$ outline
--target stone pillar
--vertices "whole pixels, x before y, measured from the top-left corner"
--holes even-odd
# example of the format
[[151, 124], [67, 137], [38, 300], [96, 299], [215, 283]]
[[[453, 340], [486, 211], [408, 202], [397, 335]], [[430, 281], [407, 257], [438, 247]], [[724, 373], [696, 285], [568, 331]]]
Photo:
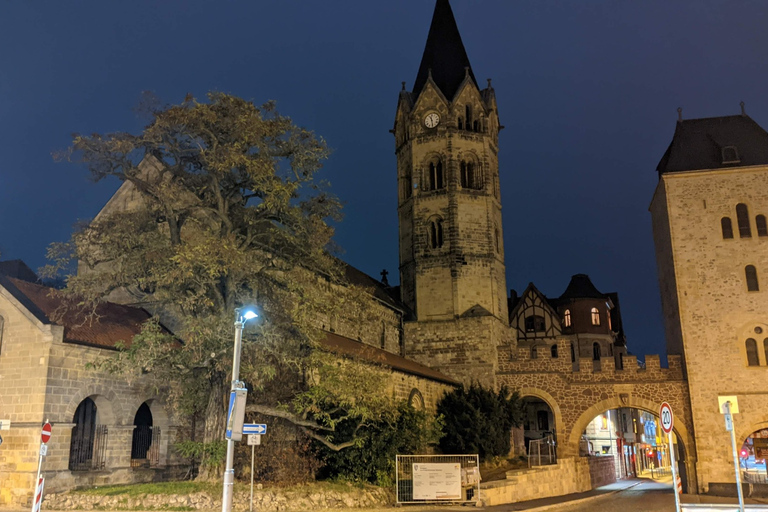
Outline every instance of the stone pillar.
[[131, 460], [131, 453], [134, 425], [110, 425], [108, 428], [108, 438], [106, 454], [106, 462], [105, 469], [114, 471], [114, 470], [130, 468]]

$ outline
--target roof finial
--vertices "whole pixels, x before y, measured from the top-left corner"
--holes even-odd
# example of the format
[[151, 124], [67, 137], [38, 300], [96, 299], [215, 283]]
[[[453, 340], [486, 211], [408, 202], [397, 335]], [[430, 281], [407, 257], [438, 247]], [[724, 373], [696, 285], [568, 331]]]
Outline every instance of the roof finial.
[[470, 67], [469, 66], [465, 66], [464, 68], [465, 72], [465, 78], [469, 76], [469, 71]]
[[677, 109], [678, 115], [678, 121], [682, 121], [683, 120], [682, 113], [682, 107], [678, 107]]
[[401, 82], [402, 86], [402, 90], [405, 91], [406, 89], [406, 82], [404, 81]]
[[432, 78], [432, 68], [430, 68], [432, 67], [428, 68], [428, 78]]
[[740, 103], [741, 110], [741, 114], [742, 116], [746, 116], [745, 107], [745, 103], [746, 102], [742, 101]]
[[492, 79], [491, 78], [487, 78], [487, 82], [489, 90], [491, 87], [492, 89], [491, 81], [492, 83]]
[[381, 277], [382, 275], [381, 282], [382, 284], [386, 286], [389, 286], [387, 276], [389, 272], [385, 269], [383, 269], [380, 273]]

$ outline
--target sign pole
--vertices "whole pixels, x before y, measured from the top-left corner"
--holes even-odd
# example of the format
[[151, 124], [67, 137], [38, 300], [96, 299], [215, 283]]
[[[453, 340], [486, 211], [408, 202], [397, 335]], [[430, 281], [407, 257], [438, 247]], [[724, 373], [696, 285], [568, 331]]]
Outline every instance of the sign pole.
[[671, 430], [668, 434], [668, 441], [670, 461], [672, 471], [674, 490], [676, 510], [677, 512], [681, 512], [680, 496], [678, 492], [677, 485], [677, 480], [678, 476], [677, 465], [674, 446], [672, 436]]
[[[47, 418], [46, 421], [41, 431], [41, 441], [38, 456], [38, 466], [35, 481], [35, 490], [32, 502], [32, 512], [39, 510], [42, 500], [42, 491], [41, 472], [43, 456], [47, 453], [47, 442], [50, 440], [52, 428]], [[38, 494], [40, 494], [39, 499], [39, 503], [38, 500]]]
[[[673, 490], [675, 497], [676, 512], [681, 512], [680, 497], [677, 490], [677, 471], [672, 434], [674, 423], [674, 417], [671, 407], [667, 402], [663, 402], [660, 407], [659, 416], [662, 430], [668, 435], [668, 442], [670, 461], [673, 479]], [[661, 464], [662, 461], [657, 456], [657, 458]]]
[[725, 413], [725, 418], [726, 428], [729, 432], [732, 446], [732, 454], [734, 462], [737, 491], [739, 500], [739, 511], [744, 512], [744, 505], [743, 492], [741, 483], [739, 462], [736, 444], [731, 411], [731, 401], [726, 401], [723, 405], [723, 409]]
[[254, 482], [254, 463], [255, 449], [255, 445], [252, 444], [252, 458], [251, 471], [250, 494], [250, 512], [253, 512], [253, 504]]

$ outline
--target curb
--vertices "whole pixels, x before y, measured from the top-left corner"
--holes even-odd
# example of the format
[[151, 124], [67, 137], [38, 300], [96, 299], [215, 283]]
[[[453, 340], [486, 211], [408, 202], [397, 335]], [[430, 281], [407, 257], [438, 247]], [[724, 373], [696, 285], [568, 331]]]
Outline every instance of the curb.
[[521, 510], [520, 512], [541, 512], [555, 510], [561, 507], [587, 503], [605, 497], [611, 496], [616, 494], [633, 488], [642, 483], [643, 482], [637, 482], [625, 488], [591, 496], [545, 505]]

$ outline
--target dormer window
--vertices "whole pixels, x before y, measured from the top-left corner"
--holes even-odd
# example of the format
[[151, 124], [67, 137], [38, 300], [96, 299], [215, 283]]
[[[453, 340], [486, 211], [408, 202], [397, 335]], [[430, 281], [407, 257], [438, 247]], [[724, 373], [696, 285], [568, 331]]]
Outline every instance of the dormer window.
[[736, 146], [726, 146], [721, 148], [722, 164], [729, 164], [740, 163], [740, 160]]

